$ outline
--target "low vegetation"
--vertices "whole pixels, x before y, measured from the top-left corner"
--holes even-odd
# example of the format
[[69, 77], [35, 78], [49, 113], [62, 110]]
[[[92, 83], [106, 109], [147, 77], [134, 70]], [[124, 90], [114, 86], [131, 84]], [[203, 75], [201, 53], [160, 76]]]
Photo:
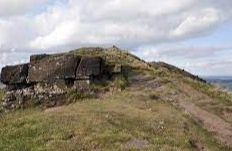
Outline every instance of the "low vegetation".
[[191, 85], [194, 88], [207, 96], [206, 100], [209, 100], [204, 102], [199, 101], [198, 104], [200, 106], [206, 110], [207, 110], [215, 114], [216, 114], [222, 118], [226, 121], [232, 124], [232, 107], [231, 109], [232, 103], [232, 92], [225, 89], [224, 88], [209, 84], [205, 84], [200, 82], [194, 81], [192, 81], [188, 79], [188, 81], [187, 83]]
[[207, 84], [203, 83], [194, 81], [195, 82], [188, 82], [196, 89], [197, 89], [213, 98], [214, 98], [229, 104], [231, 105], [232, 103], [232, 96], [231, 92], [228, 91], [222, 88], [214, 86], [215, 85]]
[[82, 48], [70, 51], [69, 53], [77, 55], [85, 55], [96, 56], [100, 56], [105, 59], [108, 63], [118, 64], [127, 65], [133, 68], [140, 69], [153, 70], [150, 65], [136, 56], [135, 56], [131, 54], [126, 50], [122, 50], [115, 47], [113, 48], [106, 48], [108, 49], [100, 48]]
[[128, 89], [115, 95], [110, 95], [102, 99], [84, 99], [83, 101], [61, 107], [46, 109], [47, 110], [33, 109], [19, 110], [8, 114], [0, 116], [0, 150], [41, 150], [57, 151], [70, 150], [189, 150], [191, 151], [203, 146], [210, 150], [230, 150], [218, 144], [211, 134], [206, 131], [196, 123], [186, 114], [167, 103], [161, 101], [150, 96], [155, 94], [150, 89], [144, 90], [136, 89], [130, 90]]

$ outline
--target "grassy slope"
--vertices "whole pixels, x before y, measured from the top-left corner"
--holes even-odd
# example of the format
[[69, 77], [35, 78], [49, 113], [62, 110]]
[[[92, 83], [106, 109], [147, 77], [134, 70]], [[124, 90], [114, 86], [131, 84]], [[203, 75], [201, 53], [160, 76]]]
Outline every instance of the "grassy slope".
[[[148, 89], [146, 90], [134, 89], [132, 90], [126, 90], [116, 95], [110, 95], [100, 100], [96, 99], [85, 100], [66, 106], [56, 108], [52, 108], [44, 111], [37, 109], [29, 109], [8, 114], [1, 117], [0, 130], [0, 150], [55, 150], [92, 150], [96, 149], [109, 150], [127, 150], [131, 149], [138, 150], [156, 150], [160, 149], [165, 150], [194, 150], [198, 144], [202, 144], [210, 150], [227, 150], [225, 148], [216, 143], [212, 136], [189, 118], [188, 116], [169, 104], [158, 100], [151, 99], [152, 91]], [[133, 140], [138, 140], [146, 142], [145, 145], [138, 146], [129, 144]]]
[[[232, 92], [225, 89], [224, 88], [215, 86], [208, 83], [204, 83], [200, 81], [196, 80], [194, 80], [190, 77], [185, 72], [181, 73], [180, 70], [176, 70], [176, 68], [171, 66], [169, 66], [169, 70], [167, 67], [164, 71], [164, 69], [161, 70], [165, 73], [164, 75], [168, 74], [168, 78], [170, 82], [171, 80], [172, 86], [174, 91], [179, 91], [179, 93], [184, 93], [183, 86], [181, 89], [181, 86], [186, 85], [190, 86], [191, 88], [185, 97], [186, 100], [187, 98], [193, 102], [200, 107], [212, 113], [217, 115], [223, 119], [231, 124], [232, 124]], [[155, 66], [158, 71], [162, 69], [159, 66], [159, 64], [158, 62]], [[193, 90], [198, 92], [198, 94], [193, 94]], [[201, 101], [203, 100], [211, 100], [209, 101]]]
[[[211, 98], [213, 98], [213, 101], [209, 102], [196, 102], [198, 106], [200, 106], [206, 110], [211, 112], [219, 116], [231, 124], [232, 124], [232, 92], [230, 91], [228, 91], [220, 87], [217, 87], [213, 85], [208, 84], [204, 84], [200, 82], [194, 81], [192, 81], [188, 79], [187, 82], [189, 84], [194, 88], [200, 92], [204, 94], [205, 94]], [[200, 97], [199, 99], [201, 99]]]
[[[198, 149], [202, 146], [209, 150], [230, 150], [230, 149], [220, 145], [216, 142], [212, 135], [191, 119], [191, 117], [187, 114], [168, 103], [154, 96], [159, 95], [165, 97], [171, 91], [178, 91], [178, 87], [176, 83], [182, 82], [191, 86], [199, 91], [215, 97], [216, 103], [220, 103], [224, 107], [230, 103], [230, 96], [227, 92], [224, 96], [217, 95], [214, 91], [219, 92], [212, 86], [195, 81], [187, 77], [183, 77], [181, 73], [176, 73], [164, 67], [152, 67], [151, 65], [124, 51], [119, 51], [115, 48], [109, 49], [97, 49], [93, 50], [84, 48], [69, 52], [75, 54], [95, 55], [105, 57], [108, 62], [117, 63], [131, 66], [138, 72], [142, 72], [158, 80], [162, 83], [168, 83], [170, 89], [167, 87], [163, 90], [159, 92], [144, 87], [128, 88], [122, 92], [111, 94], [107, 94], [100, 99], [91, 99], [81, 100], [71, 105], [43, 110], [36, 108], [15, 111], [15, 112], [0, 115], [0, 150], [80, 150], [92, 150], [96, 149], [109, 150], [194, 150]], [[207, 106], [206, 109], [216, 113], [216, 109]]]

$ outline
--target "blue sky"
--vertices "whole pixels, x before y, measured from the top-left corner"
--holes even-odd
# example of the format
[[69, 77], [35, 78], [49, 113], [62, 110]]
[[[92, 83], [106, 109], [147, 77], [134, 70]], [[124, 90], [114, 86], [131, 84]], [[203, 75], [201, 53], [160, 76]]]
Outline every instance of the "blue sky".
[[133, 53], [148, 61], [164, 61], [175, 65], [198, 75], [232, 75], [232, 27], [232, 0], [226, 0], [146, 0], [97, 0], [5, 0], [0, 0], [0, 68], [6, 65], [10, 65], [27, 62], [31, 54], [44, 53], [54, 53], [85, 46], [100, 46], [109, 47], [116, 45], [121, 48], [128, 49]]

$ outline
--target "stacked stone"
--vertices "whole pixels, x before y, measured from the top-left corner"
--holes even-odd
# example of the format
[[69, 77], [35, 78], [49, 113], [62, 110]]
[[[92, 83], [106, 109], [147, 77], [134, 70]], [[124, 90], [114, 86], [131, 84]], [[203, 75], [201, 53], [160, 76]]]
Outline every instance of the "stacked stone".
[[[36, 83], [53, 83], [60, 80], [80, 80], [84, 79], [86, 80], [93, 76], [99, 76], [102, 74], [104, 63], [102, 58], [98, 57], [74, 56], [76, 55], [59, 55], [55, 56], [45, 55], [39, 55], [35, 56], [31, 56], [30, 63], [26, 64], [11, 66], [7, 66], [2, 69], [1, 76], [1, 82], [8, 86], [20, 86], [20, 85], [29, 86]], [[15, 87], [16, 90], [19, 87]]]
[[1, 82], [7, 85], [16, 85], [25, 84], [28, 82], [26, 81], [28, 74], [28, 64], [21, 64], [23, 65], [7, 66], [2, 69], [1, 76]]
[[26, 64], [23, 64], [11, 66], [7, 66], [2, 69], [1, 76], [1, 82], [5, 84], [7, 92], [3, 100], [3, 106], [6, 108], [13, 108], [16, 106], [14, 102], [19, 102], [16, 104], [21, 104], [25, 98], [29, 98], [38, 97], [42, 99], [46, 99], [53, 96], [65, 94], [67, 90], [71, 88], [78, 89], [86, 88], [88, 84], [96, 78], [108, 77], [112, 74], [121, 72], [121, 66], [115, 65], [105, 65], [104, 61], [101, 57], [85, 56], [79, 56], [67, 54], [49, 55], [43, 54], [41, 55], [34, 55], [30, 57], [30, 62]]

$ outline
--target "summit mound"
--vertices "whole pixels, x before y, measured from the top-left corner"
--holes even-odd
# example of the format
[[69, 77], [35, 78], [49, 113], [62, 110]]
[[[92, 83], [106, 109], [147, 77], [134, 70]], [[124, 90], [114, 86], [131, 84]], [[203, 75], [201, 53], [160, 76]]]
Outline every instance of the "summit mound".
[[65, 53], [53, 55], [39, 55], [31, 56], [30, 63], [21, 65], [4, 67], [2, 72], [1, 79], [7, 86], [5, 90], [0, 90], [0, 96], [3, 100], [2, 111], [0, 118], [0, 150], [67, 150], [145, 150], [176, 150], [219, 151], [223, 150], [230, 151], [232, 146], [232, 93], [209, 84], [204, 80], [172, 65], [160, 62], [147, 62], [129, 53], [116, 47], [110, 48], [97, 48], [82, 48]]

